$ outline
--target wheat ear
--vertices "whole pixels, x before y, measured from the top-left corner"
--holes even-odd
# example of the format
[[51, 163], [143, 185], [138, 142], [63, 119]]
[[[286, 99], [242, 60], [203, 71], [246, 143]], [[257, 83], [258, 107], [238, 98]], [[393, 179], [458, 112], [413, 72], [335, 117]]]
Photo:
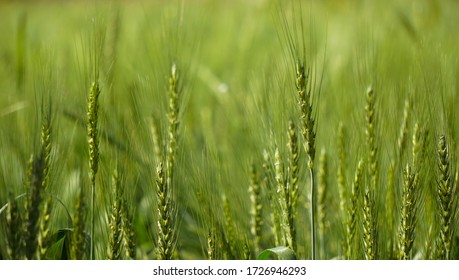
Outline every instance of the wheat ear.
[[312, 86], [308, 80], [309, 74], [305, 69], [303, 61], [296, 61], [296, 80], [297, 100], [300, 111], [300, 118], [302, 135], [305, 141], [304, 147], [308, 158], [308, 165], [310, 176], [311, 190], [310, 194], [311, 202], [310, 220], [311, 226], [311, 257], [314, 261], [316, 258], [316, 238], [315, 215], [316, 202], [315, 199], [314, 174], [315, 143], [315, 121], [312, 110], [312, 95], [311, 97]]
[[453, 231], [453, 218], [455, 190], [456, 191], [454, 179], [451, 174], [451, 164], [449, 150], [445, 136], [441, 135], [439, 139], [437, 148], [438, 160], [438, 166], [437, 193], [439, 204], [440, 231], [438, 251], [439, 257], [443, 259], [449, 259], [451, 254], [454, 229]]
[[99, 159], [99, 137], [98, 122], [99, 100], [99, 96], [101, 92], [97, 78], [92, 84], [90, 90], [88, 98], [87, 107], [87, 137], [89, 149], [89, 171], [91, 187], [91, 238], [90, 255], [90, 259], [94, 259], [95, 217], [95, 200], [96, 176], [98, 171]]

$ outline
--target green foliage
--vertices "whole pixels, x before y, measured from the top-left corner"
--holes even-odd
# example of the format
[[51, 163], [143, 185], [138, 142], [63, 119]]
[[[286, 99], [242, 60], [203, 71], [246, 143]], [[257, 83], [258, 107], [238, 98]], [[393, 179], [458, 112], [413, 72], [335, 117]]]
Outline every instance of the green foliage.
[[296, 257], [294, 251], [288, 247], [280, 246], [281, 247], [270, 248], [272, 249], [267, 249], [262, 252], [257, 256], [257, 260], [286, 260], [296, 260]]

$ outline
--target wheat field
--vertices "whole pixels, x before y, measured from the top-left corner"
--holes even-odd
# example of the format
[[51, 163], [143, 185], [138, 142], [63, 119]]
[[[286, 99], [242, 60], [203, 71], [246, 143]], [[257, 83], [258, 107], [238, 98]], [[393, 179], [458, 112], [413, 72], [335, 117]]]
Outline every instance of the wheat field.
[[193, 0], [181, 1], [0, 1], [0, 259], [130, 259], [192, 259], [399, 259], [459, 259], [458, 170], [458, 139], [459, 38], [455, 34], [459, 3], [453, 0], [361, 1], [356, 0], [298, 1], [238, 0], [232, 1]]

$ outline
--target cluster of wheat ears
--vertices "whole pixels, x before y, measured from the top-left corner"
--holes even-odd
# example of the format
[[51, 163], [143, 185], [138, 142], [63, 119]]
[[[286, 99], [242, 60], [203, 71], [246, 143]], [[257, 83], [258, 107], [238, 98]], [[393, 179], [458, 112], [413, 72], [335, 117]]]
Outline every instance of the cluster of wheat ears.
[[[389, 123], [381, 112], [384, 87], [377, 85], [355, 95], [366, 105], [354, 109], [362, 112], [361, 129], [352, 129], [352, 124], [340, 121], [330, 149], [321, 144], [320, 126], [328, 125], [326, 119], [320, 117], [323, 74], [309, 58], [306, 29], [302, 21], [293, 24], [284, 12], [280, 17], [281, 26], [279, 38], [286, 50], [287, 78], [289, 85], [284, 91], [294, 101], [288, 104], [292, 116], [278, 119], [283, 130], [269, 132], [273, 139], [262, 142], [250, 157], [252, 161], [241, 164], [248, 180], [236, 190], [218, 191], [218, 184], [222, 181], [219, 167], [225, 159], [211, 153], [205, 156], [206, 162], [200, 163], [195, 154], [188, 153], [185, 135], [186, 98], [193, 95], [186, 63], [170, 59], [167, 65], [167, 80], [160, 80], [166, 117], [135, 116], [139, 119], [149, 119], [146, 140], [151, 149], [135, 151], [139, 147], [119, 139], [101, 119], [101, 115], [116, 109], [103, 96], [114, 95], [111, 86], [118, 76], [101, 66], [107, 57], [102, 50], [104, 36], [94, 31], [94, 43], [91, 47], [89, 84], [86, 97], [86, 114], [77, 114], [55, 108], [51, 95], [37, 98], [39, 121], [40, 139], [24, 168], [22, 189], [7, 185], [8, 169], [2, 166], [2, 187], [7, 195], [0, 200], [1, 246], [0, 255], [2, 259], [157, 259], [164, 260], [188, 258], [227, 259], [389, 259], [457, 259], [459, 255], [457, 231], [459, 169], [455, 156], [454, 132], [423, 121], [412, 97], [406, 98], [400, 123]], [[76, 134], [85, 135], [78, 127], [83, 123], [86, 129], [84, 148], [79, 150], [87, 164], [78, 167], [77, 189], [72, 201], [62, 199], [51, 184], [64, 181], [58, 177], [71, 176], [58, 166], [64, 165], [63, 148], [58, 146], [57, 120], [62, 117], [73, 123]], [[26, 24], [21, 16], [18, 27], [16, 87], [19, 92], [25, 90], [23, 48]], [[383, 143], [383, 128], [397, 126], [398, 135], [394, 143]], [[132, 185], [146, 185], [142, 191], [132, 192]], [[236, 200], [243, 200], [244, 208], [238, 210]], [[108, 56], [117, 57], [114, 46]], [[139, 175], [134, 180], [131, 173], [140, 170]], [[351, 153], [351, 146], [358, 146], [357, 152]], [[4, 141], [2, 149], [12, 144]], [[118, 126], [125, 125], [118, 119]], [[351, 143], [362, 138], [360, 143]]]

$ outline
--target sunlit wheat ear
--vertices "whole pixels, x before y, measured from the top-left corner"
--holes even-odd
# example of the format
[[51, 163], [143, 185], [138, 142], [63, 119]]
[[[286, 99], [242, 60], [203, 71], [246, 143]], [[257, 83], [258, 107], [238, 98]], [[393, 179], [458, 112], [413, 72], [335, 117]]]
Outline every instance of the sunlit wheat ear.
[[375, 130], [376, 130], [375, 95], [373, 88], [369, 87], [366, 94], [366, 104], [365, 108], [366, 118], [366, 135], [368, 158], [368, 171], [370, 182], [370, 187], [373, 191], [375, 189], [377, 181], [377, 147]]
[[176, 65], [172, 64], [171, 70], [168, 82], [169, 87], [168, 92], [169, 99], [168, 118], [169, 125], [167, 143], [167, 152], [165, 160], [165, 167], [162, 162], [158, 162], [156, 173], [156, 190], [158, 205], [158, 241], [156, 253], [157, 258], [163, 260], [169, 260], [173, 258], [175, 253], [175, 249], [177, 242], [177, 209], [176, 202], [174, 198], [174, 177], [178, 134], [179, 118], [178, 120], [180, 110], [179, 101], [181, 90], [178, 70]]
[[99, 100], [100, 90], [98, 81], [95, 81], [91, 86], [87, 104], [87, 135], [89, 150], [89, 160], [90, 178], [93, 185], [95, 184], [95, 177], [98, 171], [99, 155], [99, 139], [98, 122]]
[[364, 194], [363, 221], [363, 231], [364, 239], [363, 237], [364, 255], [366, 259], [375, 259], [377, 246], [376, 235], [376, 212], [375, 214], [376, 206], [374, 196], [376, 192], [376, 187], [378, 180], [378, 170], [377, 153], [378, 151], [376, 139], [376, 108], [375, 104], [376, 100], [375, 93], [372, 87], [367, 88], [366, 99], [365, 113], [366, 121], [366, 132], [368, 167], [368, 178], [369, 182]]
[[168, 119], [169, 123], [168, 140], [167, 154], [166, 163], [166, 174], [167, 184], [169, 188], [172, 186], [176, 152], [177, 145], [178, 131], [179, 120], [178, 119], [180, 107], [179, 106], [179, 98], [180, 90], [179, 75], [176, 64], [173, 64], [171, 70], [169, 81], [169, 102]]
[[308, 157], [308, 166], [310, 173], [311, 193], [310, 191], [311, 205], [310, 217], [311, 231], [311, 258], [316, 260], [316, 238], [315, 215], [316, 204], [315, 197], [314, 172], [315, 144], [316, 137], [315, 132], [315, 121], [312, 109], [312, 88], [311, 84], [308, 80], [309, 74], [305, 69], [304, 62], [298, 60], [296, 63], [296, 83], [297, 101], [300, 113], [301, 131], [305, 142], [304, 145], [305, 151]]
[[345, 250], [346, 248], [345, 255], [346, 259], [352, 259], [355, 255], [353, 250], [354, 248], [354, 240], [356, 232], [357, 217], [358, 211], [358, 203], [361, 190], [362, 178], [364, 170], [363, 160], [360, 160], [357, 167], [352, 188], [350, 203], [348, 205], [348, 220], [346, 226], [346, 241]]
[[448, 145], [445, 136], [441, 135], [439, 138], [437, 149], [438, 166], [437, 185], [437, 192], [439, 211], [438, 210], [440, 225], [440, 233], [437, 251], [439, 258], [444, 259], [449, 259], [451, 254], [454, 230], [453, 227], [453, 219], [455, 202], [456, 188], [455, 179], [451, 173], [452, 167]]
[[305, 141], [304, 147], [307, 155], [308, 155], [308, 167], [313, 169], [313, 165], [315, 156], [315, 120], [313, 116], [312, 105], [311, 87], [308, 84], [309, 73], [306, 72], [305, 67], [303, 63], [297, 60], [296, 67], [296, 78], [297, 100], [298, 105], [300, 112], [301, 129], [303, 137]]

